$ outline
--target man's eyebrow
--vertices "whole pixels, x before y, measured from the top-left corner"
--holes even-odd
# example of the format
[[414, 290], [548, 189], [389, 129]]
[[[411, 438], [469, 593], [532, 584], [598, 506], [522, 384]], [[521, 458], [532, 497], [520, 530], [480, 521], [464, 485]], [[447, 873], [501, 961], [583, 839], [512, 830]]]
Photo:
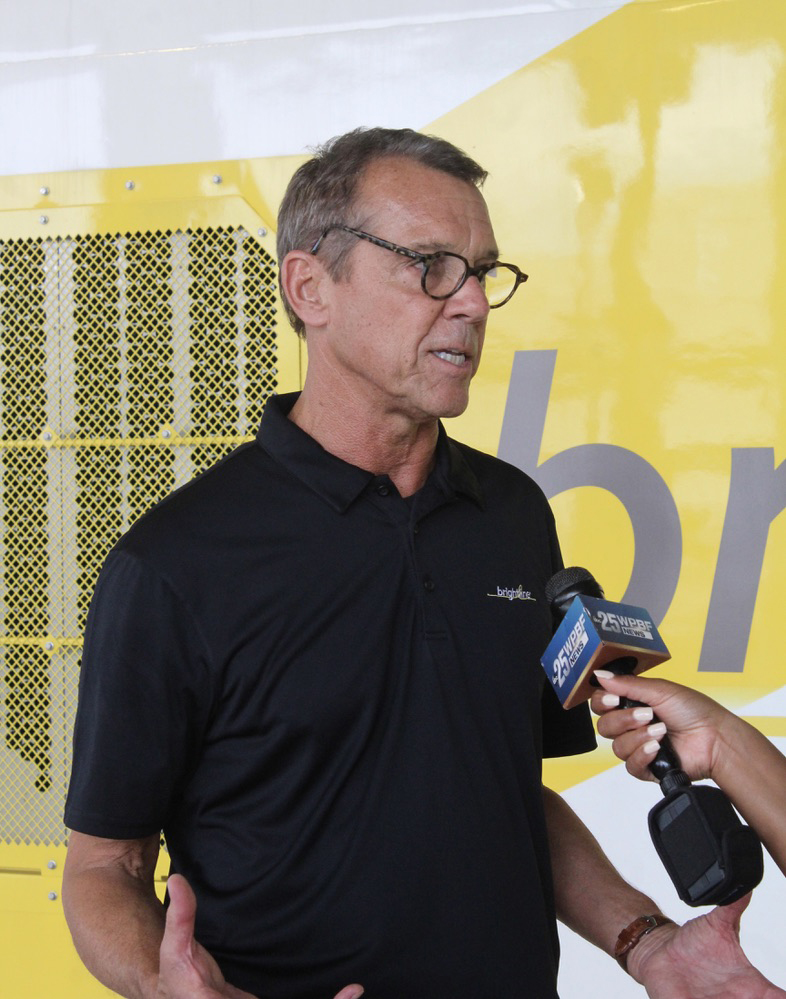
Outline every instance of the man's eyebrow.
[[[444, 243], [430, 242], [418, 242], [406, 247], [416, 252], [421, 253], [426, 255], [439, 252], [450, 252], [457, 253], [458, 251], [452, 249]], [[479, 255], [477, 259], [495, 261], [500, 258], [498, 249], [495, 245]]]

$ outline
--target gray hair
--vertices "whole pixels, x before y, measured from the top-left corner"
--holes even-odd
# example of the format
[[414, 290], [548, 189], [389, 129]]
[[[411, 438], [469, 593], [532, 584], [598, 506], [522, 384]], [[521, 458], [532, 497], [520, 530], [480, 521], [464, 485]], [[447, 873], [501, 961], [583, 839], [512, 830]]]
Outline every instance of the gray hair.
[[[309, 250], [328, 227], [335, 224], [348, 224], [359, 180], [371, 161], [387, 157], [405, 157], [478, 187], [486, 180], [487, 172], [465, 153], [447, 140], [408, 129], [392, 129], [378, 127], [356, 129], [332, 139], [314, 150], [314, 156], [300, 167], [289, 182], [278, 214], [277, 251], [279, 266], [287, 253], [295, 249]], [[331, 278], [338, 280], [346, 274], [346, 259], [352, 244], [351, 237], [332, 239], [321, 253]], [[294, 312], [281, 287], [282, 302], [293, 327], [299, 336], [305, 337], [304, 323]]]

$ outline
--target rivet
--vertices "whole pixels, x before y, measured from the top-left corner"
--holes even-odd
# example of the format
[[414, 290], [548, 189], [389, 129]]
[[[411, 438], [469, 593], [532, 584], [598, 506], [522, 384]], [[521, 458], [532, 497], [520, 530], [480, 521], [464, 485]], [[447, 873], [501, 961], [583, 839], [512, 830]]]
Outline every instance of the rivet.
[[268, 232], [269, 231], [265, 228], [263, 227], [258, 229], [258, 235], [262, 237], [266, 236]]
[[212, 182], [215, 184], [221, 184], [222, 182], [222, 176], [218, 174], [214, 174], [212, 178]]
[[44, 645], [45, 650], [48, 651], [53, 651], [55, 647], [53, 642], [51, 641], [47, 641]]
[[168, 439], [171, 435], [171, 431], [167, 429], [163, 429], [161, 432], [161, 437], [165, 439]]
[[129, 180], [125, 182], [125, 188], [130, 191], [135, 189], [135, 182], [131, 180]]
[[57, 900], [57, 893], [52, 891], [48, 893], [48, 900], [53, 901]]
[[43, 196], [48, 196], [50, 193], [50, 188], [46, 186], [42, 186], [39, 190], [39, 193]]
[[53, 870], [57, 868], [57, 862], [53, 860], [49, 860], [47, 864], [47, 868], [50, 870]]
[[41, 215], [39, 219], [40, 224], [44, 225], [48, 224], [49, 220], [48, 216], [45, 215]]
[[45, 441], [51, 441], [53, 436], [51, 432], [49, 431], [44, 431], [42, 434], [42, 439]]

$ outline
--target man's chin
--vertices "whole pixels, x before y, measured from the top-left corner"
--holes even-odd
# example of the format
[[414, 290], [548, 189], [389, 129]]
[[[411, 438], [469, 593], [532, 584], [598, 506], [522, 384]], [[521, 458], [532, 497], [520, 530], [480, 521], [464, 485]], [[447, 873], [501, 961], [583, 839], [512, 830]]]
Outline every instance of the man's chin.
[[468, 394], [459, 399], [446, 401], [436, 414], [438, 419], [448, 419], [460, 416], [464, 413], [467, 408], [469, 401]]

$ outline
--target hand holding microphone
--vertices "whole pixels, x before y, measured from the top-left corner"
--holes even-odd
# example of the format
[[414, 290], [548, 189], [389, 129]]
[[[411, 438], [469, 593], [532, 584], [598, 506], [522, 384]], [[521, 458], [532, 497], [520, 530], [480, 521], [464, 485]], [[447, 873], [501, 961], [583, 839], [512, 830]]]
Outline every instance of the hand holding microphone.
[[[690, 905], [728, 904], [742, 897], [760, 882], [764, 868], [760, 841], [753, 830], [742, 823], [724, 793], [718, 788], [692, 785], [666, 735], [648, 768], [659, 781], [665, 798], [649, 813], [649, 826], [654, 845], [682, 900]], [[644, 609], [605, 601], [602, 589], [586, 569], [575, 568], [559, 571], [547, 584], [546, 593], [557, 629], [540, 662], [565, 709], [589, 698], [599, 685], [593, 674], [599, 668], [618, 675], [637, 674], [671, 658], [651, 618]], [[644, 703], [621, 698], [620, 707], [630, 707]]]
[[786, 875], [786, 759], [771, 741], [752, 725], [704, 693], [662, 678], [612, 676], [610, 672], [601, 679], [602, 689], [592, 695], [591, 709], [601, 716], [598, 723], [598, 734], [613, 740], [614, 753], [624, 761], [629, 772], [642, 780], [653, 779], [648, 767], [658, 743], [648, 732], [648, 725], [639, 723], [627, 712], [614, 710], [614, 704], [603, 700], [614, 697], [633, 696], [649, 705], [667, 725], [686, 771], [692, 779], [710, 778], [721, 788], [748, 823], [753, 827], [782, 872]]
[[[594, 671], [600, 685], [593, 693], [589, 706], [598, 716], [598, 734], [612, 740], [615, 755], [625, 762], [629, 773], [643, 780], [653, 780], [649, 766], [663, 728], [667, 729], [683, 768], [693, 781], [710, 779], [722, 787], [722, 774], [716, 763], [729, 757], [723, 748], [739, 741], [736, 727], [741, 723], [739, 719], [705, 694], [661, 677], [621, 677], [603, 669]], [[623, 710], [631, 700], [644, 704], [658, 721], [653, 732], [653, 721], [647, 721], [643, 712], [639, 714]]]

